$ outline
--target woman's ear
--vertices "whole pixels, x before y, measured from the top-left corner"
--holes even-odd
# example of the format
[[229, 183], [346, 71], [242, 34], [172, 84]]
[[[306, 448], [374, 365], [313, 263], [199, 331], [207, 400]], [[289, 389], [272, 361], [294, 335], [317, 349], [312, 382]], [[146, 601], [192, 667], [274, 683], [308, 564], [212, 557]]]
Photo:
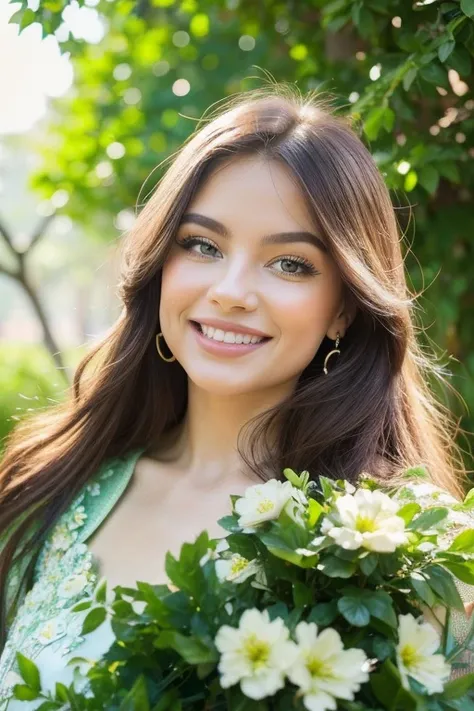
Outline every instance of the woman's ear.
[[357, 307], [354, 299], [350, 294], [346, 294], [335, 318], [327, 332], [328, 339], [336, 340], [338, 332], [341, 338], [343, 338], [347, 330], [354, 320], [357, 313]]

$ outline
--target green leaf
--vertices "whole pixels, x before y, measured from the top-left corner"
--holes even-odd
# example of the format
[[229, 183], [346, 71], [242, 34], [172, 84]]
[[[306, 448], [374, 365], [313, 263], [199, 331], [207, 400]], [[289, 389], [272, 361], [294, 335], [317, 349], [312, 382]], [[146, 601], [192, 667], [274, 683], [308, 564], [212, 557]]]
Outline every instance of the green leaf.
[[420, 573], [412, 573], [410, 576], [410, 583], [414, 590], [425, 604], [430, 608], [435, 605], [436, 601], [435, 595], [425, 579]]
[[425, 532], [437, 527], [441, 522], [445, 520], [449, 513], [447, 507], [433, 507], [428, 509], [411, 521], [407, 527], [409, 530]]
[[69, 702], [69, 693], [67, 688], [64, 684], [60, 682], [56, 682], [55, 687], [55, 697], [60, 701], [65, 702]]
[[455, 40], [448, 40], [441, 45], [438, 49], [438, 56], [440, 61], [444, 63], [454, 49], [456, 45]]
[[469, 585], [474, 585], [474, 562], [465, 562], [461, 563], [449, 562], [444, 562], [443, 566], [451, 572], [455, 577]]
[[474, 0], [461, 0], [461, 9], [464, 13], [466, 15], [469, 17], [474, 17]]
[[207, 552], [209, 544], [209, 537], [207, 531], [203, 531], [196, 539], [193, 543], [186, 542], [181, 547], [179, 558], [175, 559], [169, 551], [166, 555], [165, 562], [166, 572], [171, 582], [179, 588], [187, 593], [197, 601], [201, 600], [206, 594], [206, 582], [203, 570], [199, 562]]
[[200, 639], [193, 637], [188, 637], [173, 630], [165, 630], [160, 633], [158, 637], [154, 642], [154, 646], [160, 649], [165, 649], [169, 648], [173, 649], [184, 658], [187, 663], [192, 664], [199, 664], [216, 662], [219, 657], [216, 648], [207, 645]]
[[467, 493], [464, 499], [462, 506], [467, 510], [474, 508], [474, 488], [471, 488]]
[[103, 607], [93, 607], [84, 620], [81, 633], [83, 635], [90, 633], [102, 624], [106, 618], [106, 609]]
[[30, 9], [26, 9], [23, 14], [20, 23], [20, 30], [23, 30], [37, 20], [36, 15], [34, 11]]
[[92, 604], [92, 600], [83, 600], [72, 607], [71, 610], [74, 612], [78, 612], [83, 611], [90, 608]]
[[102, 603], [106, 603], [107, 586], [107, 582], [105, 578], [102, 578], [97, 585], [94, 591], [94, 597], [97, 602]]
[[474, 529], [467, 529], [462, 532], [457, 536], [454, 539], [448, 549], [450, 551], [457, 551], [467, 553], [474, 553]]
[[412, 520], [415, 515], [421, 511], [421, 506], [415, 502], [406, 503], [402, 508], [397, 511], [397, 516], [401, 517], [407, 525]]
[[449, 83], [447, 74], [447, 70], [440, 64], [431, 63], [426, 65], [421, 68], [419, 73], [421, 77], [429, 83], [434, 85], [443, 87], [447, 89], [449, 88]]
[[415, 711], [417, 704], [416, 700], [413, 695], [402, 687], [400, 676], [396, 667], [388, 658], [381, 666], [379, 671], [370, 675], [370, 683], [373, 692], [378, 701], [387, 709], [391, 711]]
[[239, 517], [235, 515], [228, 515], [223, 517], [218, 520], [218, 525], [224, 529], [231, 532], [240, 532], [241, 528], [238, 523]]
[[416, 172], [417, 171], [412, 170], [410, 171], [409, 171], [405, 178], [404, 183], [404, 189], [407, 193], [408, 192], [412, 191], [416, 186], [418, 182], [418, 176]]
[[301, 481], [299, 476], [290, 468], [284, 468], [283, 473], [290, 483], [297, 488], [301, 488]]
[[430, 165], [426, 165], [419, 170], [418, 176], [420, 184], [424, 187], [427, 192], [432, 195], [436, 192], [439, 182], [440, 177], [438, 171], [434, 167]]
[[305, 607], [313, 603], [313, 593], [311, 589], [306, 585], [301, 582], [297, 581], [293, 583], [293, 600], [295, 607]]
[[411, 86], [417, 75], [418, 71], [418, 67], [410, 67], [403, 77], [402, 84], [405, 91], [408, 92]]
[[280, 602], [274, 604], [268, 607], [267, 610], [271, 622], [272, 621], [277, 618], [280, 618], [286, 621], [288, 617], [289, 613], [288, 606], [284, 603], [280, 601]]
[[363, 596], [351, 595], [346, 595], [337, 600], [337, 606], [339, 611], [349, 623], [355, 626], [360, 627], [368, 625], [370, 621], [370, 613], [363, 601]]
[[13, 688], [14, 698], [25, 701], [28, 700], [34, 700], [38, 698], [39, 692], [27, 685], [19, 684], [15, 684]]
[[431, 588], [439, 597], [447, 605], [464, 612], [464, 605], [450, 573], [438, 565], [432, 565], [425, 568], [424, 573]]
[[375, 637], [373, 641], [373, 651], [376, 657], [381, 661], [383, 661], [391, 656], [395, 652], [394, 644], [382, 637]]
[[393, 664], [387, 659], [381, 666], [379, 671], [370, 675], [370, 683], [375, 696], [379, 702], [383, 704], [385, 708], [392, 709], [392, 703], [400, 689], [401, 684]]
[[150, 707], [145, 678], [143, 675], [140, 675], [135, 682], [133, 686], [122, 701], [119, 707], [119, 711], [136, 711], [140, 708], [140, 711], [149, 711]]
[[38, 692], [41, 688], [40, 673], [35, 663], [17, 650], [16, 656], [20, 674], [26, 683], [33, 691]]
[[371, 575], [377, 567], [378, 561], [378, 556], [374, 553], [370, 553], [370, 554], [360, 559], [359, 560], [359, 566], [363, 574], [367, 576], [367, 577]]
[[403, 473], [403, 478], [411, 480], [416, 479], [421, 480], [425, 480], [429, 478], [427, 469], [423, 466], [418, 466], [414, 467], [410, 467], [406, 469]]
[[453, 161], [445, 161], [447, 160], [438, 162], [438, 169], [441, 175], [446, 178], [452, 182], [456, 183], [460, 183], [460, 177], [459, 170], [457, 164]]
[[307, 619], [308, 622], [314, 622], [319, 626], [325, 627], [331, 624], [338, 616], [339, 612], [336, 600], [331, 600], [333, 601], [318, 604], [313, 607]]
[[45, 701], [36, 708], [36, 711], [56, 711], [58, 710], [58, 706], [57, 702], [53, 701]]
[[332, 578], [349, 578], [354, 575], [357, 567], [356, 563], [352, 561], [347, 561], [335, 556], [328, 556], [318, 564], [318, 569], [325, 575]]
[[367, 115], [363, 127], [364, 131], [369, 139], [369, 140], [373, 140], [377, 139], [380, 130], [384, 128], [390, 132], [395, 116], [394, 112], [388, 107], [381, 106], [371, 109]]
[[170, 711], [174, 710], [173, 704], [179, 701], [179, 693], [177, 688], [172, 688], [161, 694], [158, 702], [154, 705], [152, 711]]
[[461, 77], [468, 77], [471, 72], [472, 63], [471, 56], [467, 50], [464, 47], [457, 45], [447, 61], [447, 66], [453, 69], [459, 73]]
[[443, 693], [443, 697], [450, 698], [458, 698], [464, 695], [474, 687], [474, 673], [468, 673], [445, 684]]
[[314, 528], [314, 527], [322, 514], [324, 510], [323, 506], [313, 498], [310, 498], [308, 505], [308, 524], [310, 528]]
[[393, 628], [397, 628], [398, 623], [392, 600], [388, 593], [379, 590], [371, 592], [367, 591], [364, 597], [364, 603], [373, 617], [381, 620]]
[[332, 480], [328, 478], [323, 476], [319, 476], [320, 483], [322, 492], [325, 499], [331, 499], [334, 493], [334, 488]]

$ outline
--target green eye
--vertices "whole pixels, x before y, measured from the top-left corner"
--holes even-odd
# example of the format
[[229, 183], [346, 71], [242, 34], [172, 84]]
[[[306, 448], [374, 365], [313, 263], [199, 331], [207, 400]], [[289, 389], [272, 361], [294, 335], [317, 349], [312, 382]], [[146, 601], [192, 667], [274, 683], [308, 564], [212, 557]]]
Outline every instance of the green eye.
[[[273, 263], [281, 262], [282, 266], [282, 270], [276, 270], [283, 274], [291, 276], [296, 276], [315, 275], [319, 273], [310, 262], [303, 258], [286, 256], [287, 257], [281, 257]], [[288, 265], [291, 269], [287, 269]], [[299, 267], [300, 271], [297, 271]]]
[[[208, 257], [213, 257], [217, 255], [211, 251], [218, 252], [220, 251], [218, 249], [211, 241], [201, 237], [191, 235], [184, 238], [178, 242], [179, 246], [185, 250], [191, 252], [197, 256]], [[192, 250], [194, 246], [204, 247], [207, 251], [198, 251]]]

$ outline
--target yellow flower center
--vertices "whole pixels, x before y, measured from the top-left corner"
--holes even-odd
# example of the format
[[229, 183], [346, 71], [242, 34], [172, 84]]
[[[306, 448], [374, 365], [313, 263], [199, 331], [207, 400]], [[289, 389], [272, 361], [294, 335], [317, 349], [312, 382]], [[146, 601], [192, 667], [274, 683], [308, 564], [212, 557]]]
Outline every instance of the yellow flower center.
[[327, 677], [331, 676], [331, 670], [330, 666], [324, 661], [317, 657], [309, 654], [306, 658], [306, 666], [308, 670], [312, 677]]
[[239, 555], [235, 555], [232, 559], [231, 566], [231, 575], [237, 575], [245, 569], [248, 565], [249, 561], [244, 557]]
[[267, 663], [270, 652], [270, 645], [266, 642], [257, 638], [255, 634], [251, 634], [244, 642], [244, 649], [246, 654], [254, 669], [259, 669]]
[[261, 500], [257, 507], [257, 511], [260, 513], [266, 513], [270, 511], [274, 508], [274, 502], [270, 499], [265, 499]]
[[359, 515], [356, 519], [356, 530], [362, 533], [372, 532], [376, 530], [376, 525], [374, 520], [370, 518]]
[[415, 665], [419, 659], [419, 655], [417, 652], [416, 648], [411, 645], [406, 644], [400, 651], [400, 656], [403, 664], [407, 669]]

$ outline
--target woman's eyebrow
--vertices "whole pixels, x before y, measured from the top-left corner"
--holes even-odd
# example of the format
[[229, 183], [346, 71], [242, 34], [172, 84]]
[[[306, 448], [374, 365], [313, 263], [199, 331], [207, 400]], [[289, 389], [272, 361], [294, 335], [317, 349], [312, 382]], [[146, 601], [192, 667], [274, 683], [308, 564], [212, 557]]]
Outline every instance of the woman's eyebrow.
[[[305, 231], [293, 231], [289, 232], [284, 232], [263, 236], [262, 241], [263, 245], [272, 244], [280, 244], [298, 242], [306, 242], [318, 248], [325, 253], [328, 251], [326, 245], [322, 239], [315, 234]], [[181, 220], [181, 224], [192, 223], [198, 224], [211, 230], [223, 237], [228, 238], [231, 236], [226, 227], [220, 222], [212, 218], [196, 213], [186, 213]]]

